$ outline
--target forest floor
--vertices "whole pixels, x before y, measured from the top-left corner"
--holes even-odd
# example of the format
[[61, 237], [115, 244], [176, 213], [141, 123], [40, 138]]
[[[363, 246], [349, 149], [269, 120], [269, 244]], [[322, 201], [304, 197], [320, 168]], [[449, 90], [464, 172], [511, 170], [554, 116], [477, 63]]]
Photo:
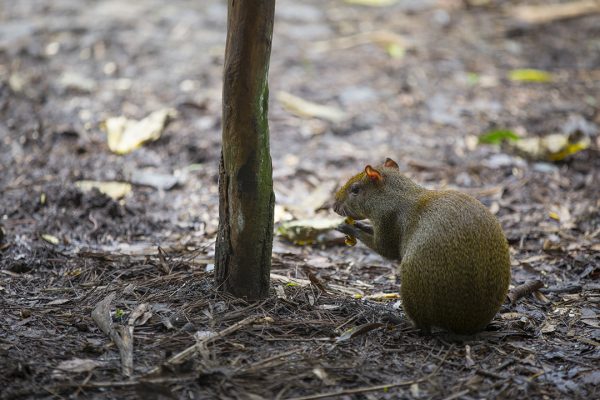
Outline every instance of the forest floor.
[[[1, 398], [183, 398], [198, 399], [399, 398], [469, 399], [490, 398], [600, 398], [600, 139], [600, 13], [540, 23], [515, 18], [517, 6], [555, 3], [514, 1], [404, 0], [383, 7], [366, 7], [339, 0], [277, 1], [270, 74], [270, 121], [277, 227], [289, 220], [330, 220], [336, 217], [330, 207], [335, 188], [365, 166], [393, 157], [406, 174], [425, 186], [454, 188], [474, 195], [498, 217], [510, 242], [513, 287], [540, 279], [545, 287], [501, 308], [487, 330], [473, 337], [456, 338], [439, 331], [426, 336], [414, 328], [401, 309], [395, 265], [361, 246], [345, 247], [339, 233], [323, 231], [314, 245], [298, 246], [277, 235], [273, 248], [272, 289], [269, 298], [252, 304], [229, 297], [213, 288], [214, 244], [218, 218], [217, 176], [220, 151], [222, 70], [227, 10], [223, 0], [142, 1], [4, 1], [0, 10], [0, 383]], [[117, 116], [138, 119], [166, 108], [173, 117], [158, 139], [122, 156], [110, 151], [102, 122]], [[547, 154], [505, 145], [479, 144], [478, 137], [489, 132], [502, 138], [504, 130], [522, 136], [516, 143], [570, 139], [567, 146]], [[121, 195], [109, 195], [80, 186], [79, 180], [126, 182]], [[312, 111], [290, 95], [324, 106]]]

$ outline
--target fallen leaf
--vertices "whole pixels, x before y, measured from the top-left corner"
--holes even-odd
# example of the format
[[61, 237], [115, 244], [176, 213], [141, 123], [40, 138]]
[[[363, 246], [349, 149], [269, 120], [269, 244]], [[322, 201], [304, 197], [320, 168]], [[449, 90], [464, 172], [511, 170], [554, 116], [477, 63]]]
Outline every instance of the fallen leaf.
[[336, 342], [343, 342], [366, 333], [384, 326], [384, 324], [380, 323], [367, 323], [362, 325], [351, 328], [342, 333], [341, 335], [336, 338]]
[[468, 368], [470, 368], [474, 366], [475, 365], [475, 361], [472, 359], [471, 352], [471, 348], [469, 345], [465, 345], [465, 366]]
[[58, 245], [60, 242], [59, 238], [50, 234], [42, 234], [41, 237], [44, 240], [49, 243], [54, 245]]
[[382, 30], [376, 30], [378, 31], [363, 32], [356, 34], [347, 36], [339, 37], [333, 39], [318, 41], [312, 44], [311, 50], [318, 53], [325, 53], [334, 50], [343, 50], [366, 44], [374, 44], [385, 50], [392, 58], [401, 58], [410, 46], [407, 40], [402, 36], [390, 31]]
[[46, 306], [55, 305], [59, 305], [64, 304], [70, 301], [70, 299], [58, 299], [51, 301], [45, 305], [48, 305]]
[[581, 322], [588, 326], [596, 328], [600, 328], [600, 321], [596, 319], [582, 319]]
[[107, 133], [108, 145], [111, 151], [117, 154], [126, 154], [138, 148], [146, 142], [158, 140], [169, 120], [177, 116], [176, 110], [169, 108], [165, 108], [152, 113], [142, 120], [135, 120], [129, 119], [123, 116], [109, 118], [103, 122], [101, 126]]
[[161, 190], [169, 190], [176, 186], [179, 182], [179, 180], [176, 176], [169, 174], [161, 173], [150, 170], [135, 170], [132, 174], [130, 180], [132, 184], [143, 186], [147, 186], [155, 188]]
[[522, 82], [548, 83], [553, 81], [553, 75], [550, 73], [545, 71], [534, 69], [516, 69], [510, 71], [508, 75], [509, 79], [513, 81]]
[[279, 299], [283, 299], [286, 300], [287, 298], [284, 288], [282, 285], [275, 285], [274, 287], [276, 294]]
[[121, 199], [131, 192], [132, 188], [131, 184], [125, 182], [109, 181], [102, 181], [83, 180], [75, 182], [75, 184], [80, 190], [85, 191], [89, 191], [95, 188], [96, 189], [115, 200]]
[[540, 137], [524, 138], [510, 144], [515, 150], [531, 159], [553, 161], [561, 161], [569, 156], [586, 149], [590, 146], [591, 142], [589, 136], [577, 134], [573, 135], [557, 134], [551, 134], [544, 137]]
[[571, 18], [600, 12], [600, 3], [593, 0], [582, 0], [563, 3], [548, 4], [544, 2], [537, 5], [524, 5], [510, 8], [509, 14], [515, 18], [523, 22], [533, 24], [541, 24], [563, 19]]
[[285, 109], [298, 116], [312, 118], [314, 117], [326, 120], [336, 124], [341, 122], [347, 118], [346, 113], [339, 108], [317, 104], [303, 99], [286, 92], [280, 91], [277, 95], [277, 99]]
[[297, 245], [304, 245], [318, 243], [320, 242], [320, 236], [334, 229], [342, 222], [342, 219], [306, 219], [287, 222], [280, 225], [277, 229], [277, 234]]
[[140, 303], [129, 316], [128, 325], [131, 326], [141, 326], [145, 324], [153, 315], [151, 311], [148, 303]]
[[478, 137], [478, 142], [485, 144], [500, 144], [505, 141], [516, 141], [522, 139], [519, 135], [510, 130], [492, 130]]
[[76, 373], [85, 372], [89, 372], [98, 367], [106, 366], [105, 362], [88, 359], [73, 358], [73, 359], [61, 362], [54, 370], [52, 374], [56, 378], [63, 377], [65, 376], [64, 372], [72, 372]]
[[540, 332], [543, 333], [550, 333], [555, 331], [556, 329], [556, 325], [548, 322], [545, 322], [543, 326], [541, 327]]
[[364, 296], [364, 299], [368, 300], [381, 301], [387, 300], [400, 299], [400, 294], [398, 293], [377, 293], [370, 295]]
[[317, 367], [312, 370], [313, 374], [319, 378], [325, 385], [331, 385], [335, 384], [335, 381], [330, 378], [324, 369], [320, 367]]

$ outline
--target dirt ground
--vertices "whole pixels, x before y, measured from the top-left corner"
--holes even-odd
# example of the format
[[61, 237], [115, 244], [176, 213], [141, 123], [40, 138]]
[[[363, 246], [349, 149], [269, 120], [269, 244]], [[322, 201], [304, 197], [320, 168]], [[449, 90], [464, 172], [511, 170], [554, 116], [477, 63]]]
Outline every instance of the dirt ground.
[[[336, 0], [278, 1], [270, 73], [270, 125], [278, 224], [291, 219], [334, 218], [330, 197], [338, 185], [368, 164], [394, 157], [404, 172], [427, 187], [450, 187], [475, 195], [498, 216], [511, 246], [512, 287], [540, 279], [546, 287], [511, 304], [507, 301], [485, 332], [463, 339], [439, 332], [423, 336], [406, 318], [399, 303], [395, 265], [360, 246], [346, 247], [334, 231], [313, 246], [296, 246], [278, 235], [274, 242], [272, 296], [258, 303], [246, 303], [215, 291], [212, 284], [214, 245], [218, 216], [217, 178], [220, 146], [221, 82], [227, 11], [223, 1], [3, 0], [0, 4], [0, 376], [1, 398], [72, 398], [307, 399], [334, 396], [359, 399], [600, 398], [600, 372], [600, 166], [598, 128], [600, 124], [600, 13], [535, 25], [509, 16], [513, 7], [544, 2], [503, 1], [405, 0], [383, 7], [367, 7]], [[590, 139], [590, 147], [559, 161], [536, 160], [509, 147], [477, 144], [477, 136], [500, 128], [531, 138], [579, 133]], [[118, 115], [139, 119], [166, 107], [178, 111], [159, 139], [123, 156], [110, 152], [101, 122]], [[128, 377], [119, 350], [90, 314], [104, 308], [123, 337], [132, 332], [133, 359]], [[134, 182], [131, 192], [121, 200], [75, 186], [79, 180]], [[285, 104], [285, 93], [334, 109], [336, 116], [300, 117]], [[509, 79], [510, 70], [534, 68], [552, 73], [551, 82], [531, 82]], [[174, 181], [176, 186], [156, 188], [157, 179]], [[327, 288], [323, 291], [309, 282], [308, 275]]]

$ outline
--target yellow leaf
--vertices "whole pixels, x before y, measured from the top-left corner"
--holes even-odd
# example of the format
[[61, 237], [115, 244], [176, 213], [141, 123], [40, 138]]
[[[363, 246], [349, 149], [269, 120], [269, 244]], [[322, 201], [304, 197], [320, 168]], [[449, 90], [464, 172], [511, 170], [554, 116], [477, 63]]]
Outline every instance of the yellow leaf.
[[549, 212], [549, 217], [557, 221], [560, 221], [560, 216], [555, 212]]
[[83, 180], [75, 182], [75, 184], [80, 190], [84, 191], [88, 191], [96, 188], [102, 193], [116, 200], [120, 199], [124, 197], [131, 192], [132, 188], [131, 184], [125, 182], [107, 181], [100, 181]]
[[354, 236], [346, 235], [345, 238], [345, 244], [349, 246], [355, 246], [357, 243], [357, 241], [355, 237]]
[[341, 123], [347, 116], [345, 112], [338, 108], [334, 107], [317, 104], [303, 99], [286, 92], [281, 91], [277, 94], [277, 98], [281, 105], [286, 109], [292, 113], [302, 117], [314, 118], [312, 117], [323, 119], [335, 123]]
[[571, 155], [576, 153], [589, 147], [589, 142], [583, 141], [575, 143], [570, 143], [563, 149], [561, 151], [549, 154], [548, 158], [552, 161], [560, 161]]
[[508, 75], [510, 80], [514, 81], [525, 82], [547, 83], [553, 81], [553, 77], [551, 73], [545, 71], [534, 69], [516, 69], [510, 71]]
[[58, 245], [60, 242], [59, 238], [50, 234], [43, 234], [41, 235], [42, 239], [49, 243], [54, 245]]
[[376, 293], [374, 294], [365, 296], [364, 298], [370, 300], [379, 301], [395, 299], [399, 299], [401, 294], [397, 293]]
[[405, 47], [398, 45], [400, 44], [394, 43], [389, 43], [386, 49], [389, 55], [393, 58], [398, 59], [403, 57], [405, 53]]

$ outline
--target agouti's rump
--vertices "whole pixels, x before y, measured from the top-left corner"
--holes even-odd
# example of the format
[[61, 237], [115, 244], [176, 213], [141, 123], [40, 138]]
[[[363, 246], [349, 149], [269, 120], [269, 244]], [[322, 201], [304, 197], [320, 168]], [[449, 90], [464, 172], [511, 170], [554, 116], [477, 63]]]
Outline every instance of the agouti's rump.
[[497, 221], [481, 203], [469, 196], [458, 192], [446, 191], [432, 191], [425, 194], [428, 200], [424, 202], [414, 229], [408, 236], [399, 268], [402, 286], [401, 291], [405, 312], [419, 327], [428, 330], [432, 327], [439, 327], [453, 332], [468, 334], [482, 330], [490, 322], [505, 299], [510, 279], [510, 263], [507, 243], [501, 228]]

